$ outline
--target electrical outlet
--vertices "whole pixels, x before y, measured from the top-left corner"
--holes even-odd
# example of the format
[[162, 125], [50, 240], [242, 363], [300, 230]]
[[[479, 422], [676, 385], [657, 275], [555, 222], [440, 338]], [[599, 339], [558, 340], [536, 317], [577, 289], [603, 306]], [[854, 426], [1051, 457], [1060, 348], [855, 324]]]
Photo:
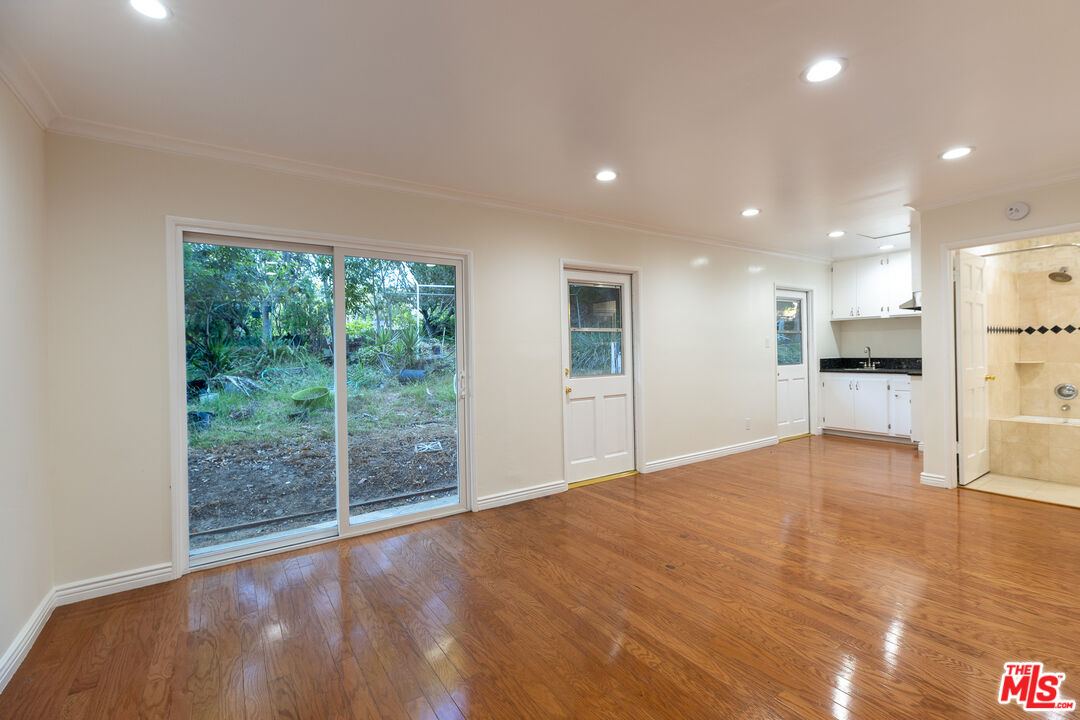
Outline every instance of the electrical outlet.
[[745, 418], [745, 429], [750, 431], [751, 427], [751, 418]]

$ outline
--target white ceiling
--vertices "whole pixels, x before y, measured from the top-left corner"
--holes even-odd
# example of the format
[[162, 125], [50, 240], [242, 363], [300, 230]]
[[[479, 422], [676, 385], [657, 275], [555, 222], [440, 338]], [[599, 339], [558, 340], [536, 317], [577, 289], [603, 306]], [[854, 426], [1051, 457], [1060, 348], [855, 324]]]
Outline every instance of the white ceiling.
[[[458, 0], [450, 2], [395, 0], [165, 0], [174, 15], [162, 23], [143, 18], [121, 0], [0, 0], [0, 34], [10, 56], [14, 50], [52, 98], [54, 127], [79, 133], [97, 123], [314, 163], [571, 215], [763, 248], [834, 257], [872, 252], [880, 243], [855, 237], [903, 231], [909, 222], [905, 202], [921, 207], [1071, 174], [1080, 169], [1079, 3], [1074, 0], [691, 0], [675, 3], [656, 0]], [[810, 86], [798, 77], [811, 61], [829, 54], [848, 58], [847, 71], [828, 83]], [[971, 157], [946, 164], [937, 154], [958, 143], [978, 147]], [[620, 172], [616, 183], [599, 185], [592, 175], [606, 165]], [[747, 205], [763, 208], [757, 219], [739, 216]], [[849, 231], [840, 241], [825, 237], [835, 227]]]

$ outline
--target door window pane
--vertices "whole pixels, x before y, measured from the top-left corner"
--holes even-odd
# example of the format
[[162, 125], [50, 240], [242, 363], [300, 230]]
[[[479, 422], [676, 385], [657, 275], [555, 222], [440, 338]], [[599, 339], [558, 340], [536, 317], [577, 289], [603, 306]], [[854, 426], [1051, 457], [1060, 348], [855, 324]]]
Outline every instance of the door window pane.
[[613, 375], [622, 374], [623, 335], [622, 330], [622, 287], [617, 285], [595, 285], [570, 283], [568, 287], [570, 340], [570, 377]]
[[332, 257], [319, 253], [281, 251], [195, 243], [184, 243], [184, 271], [188, 441], [189, 539], [193, 554], [245, 542], [336, 525], [336, 495], [333, 369], [331, 327], [333, 302]]
[[803, 363], [802, 303], [796, 299], [777, 299], [776, 304], [777, 346], [777, 365], [797, 365]]
[[459, 503], [457, 364], [456, 266], [348, 256], [344, 259], [345, 276], [348, 397], [348, 490], [350, 523], [358, 524]]
[[572, 329], [622, 329], [621, 286], [580, 285], [571, 283], [569, 287], [569, 303], [570, 325]]
[[622, 331], [589, 331], [572, 329], [570, 334], [571, 348], [571, 377], [611, 375], [622, 375]]

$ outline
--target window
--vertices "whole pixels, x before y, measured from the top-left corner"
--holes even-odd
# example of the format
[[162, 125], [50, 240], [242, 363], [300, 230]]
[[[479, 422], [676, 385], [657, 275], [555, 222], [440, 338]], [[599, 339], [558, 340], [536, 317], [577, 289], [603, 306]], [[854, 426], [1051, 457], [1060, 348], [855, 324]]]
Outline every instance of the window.
[[803, 340], [802, 301], [795, 299], [777, 299], [776, 304], [777, 346], [777, 365], [798, 365], [803, 363]]
[[622, 375], [623, 334], [622, 329], [623, 316], [621, 304], [622, 290], [621, 286], [593, 285], [569, 283], [570, 345], [570, 377], [581, 377], [615, 375]]

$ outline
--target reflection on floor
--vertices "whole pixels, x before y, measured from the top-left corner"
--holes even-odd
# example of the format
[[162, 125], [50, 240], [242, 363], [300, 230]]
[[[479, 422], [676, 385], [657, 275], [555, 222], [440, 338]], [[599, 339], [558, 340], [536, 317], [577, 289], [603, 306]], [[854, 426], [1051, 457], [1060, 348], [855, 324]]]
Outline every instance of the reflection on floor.
[[1067, 506], [1080, 507], [1080, 485], [1072, 485], [1040, 480], [989, 473], [977, 479], [965, 488]]

